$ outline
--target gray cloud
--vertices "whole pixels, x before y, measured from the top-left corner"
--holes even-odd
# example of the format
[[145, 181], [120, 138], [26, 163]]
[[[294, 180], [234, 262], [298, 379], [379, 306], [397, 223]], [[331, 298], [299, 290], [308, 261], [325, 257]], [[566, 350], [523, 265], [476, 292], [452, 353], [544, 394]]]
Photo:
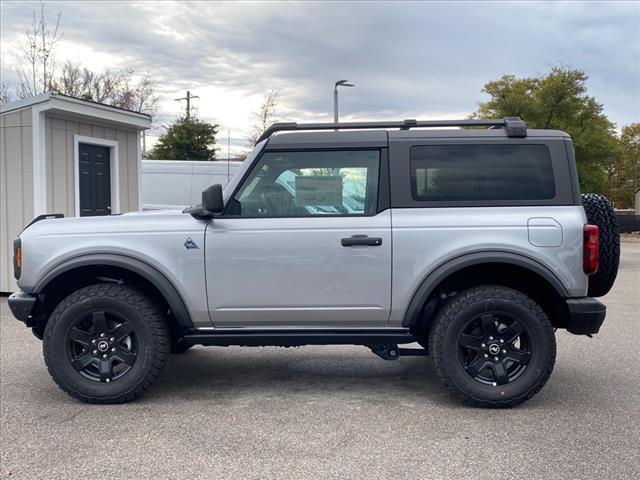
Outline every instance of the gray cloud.
[[[274, 88], [280, 90], [294, 120], [306, 116], [330, 116], [332, 83], [339, 78], [349, 78], [358, 86], [342, 94], [340, 110], [358, 118], [403, 117], [439, 114], [470, 113], [483, 98], [481, 91], [483, 84], [506, 73], [533, 75], [546, 71], [550, 63], [561, 63], [584, 69], [590, 75], [589, 90], [604, 106], [611, 119], [621, 125], [640, 120], [640, 4], [632, 2], [564, 2], [560, 3], [506, 2], [368, 2], [235, 4], [231, 3], [141, 3], [55, 2], [46, 4], [49, 12], [62, 9], [65, 38], [118, 56], [123, 64], [140, 71], [153, 71], [166, 92], [223, 84], [250, 95]], [[2, 41], [11, 40], [27, 27], [33, 4], [2, 2]], [[222, 119], [224, 112], [202, 112], [206, 116]]]

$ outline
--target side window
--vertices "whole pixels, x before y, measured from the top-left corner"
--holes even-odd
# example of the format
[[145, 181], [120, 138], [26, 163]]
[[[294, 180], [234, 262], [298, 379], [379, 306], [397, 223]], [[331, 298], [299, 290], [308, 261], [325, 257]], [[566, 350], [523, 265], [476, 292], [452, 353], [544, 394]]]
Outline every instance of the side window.
[[243, 183], [232, 200], [227, 214], [254, 217], [284, 217], [346, 215], [372, 215], [376, 213], [380, 154], [375, 150], [343, 150], [345, 151], [269, 152], [264, 153]]
[[544, 200], [554, 198], [556, 192], [551, 158], [548, 148], [543, 145], [432, 145], [412, 147], [410, 157], [412, 198], [417, 201], [439, 201]]

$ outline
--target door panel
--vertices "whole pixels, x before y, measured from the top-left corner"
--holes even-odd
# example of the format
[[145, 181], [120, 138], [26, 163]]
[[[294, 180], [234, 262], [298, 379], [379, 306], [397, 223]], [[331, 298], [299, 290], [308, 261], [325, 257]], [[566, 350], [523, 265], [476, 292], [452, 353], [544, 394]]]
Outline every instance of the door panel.
[[108, 147], [86, 144], [79, 144], [79, 156], [78, 160], [79, 164], [79, 186], [80, 216], [90, 216], [109, 215], [111, 211], [110, 151]]
[[[206, 233], [206, 266], [208, 301], [213, 324], [218, 327], [331, 326], [340, 327], [387, 326], [391, 304], [391, 212], [387, 210], [374, 216], [283, 218], [216, 218], [208, 225]], [[381, 240], [380, 245], [365, 245], [343, 246], [341, 240], [356, 235], [367, 235]]]

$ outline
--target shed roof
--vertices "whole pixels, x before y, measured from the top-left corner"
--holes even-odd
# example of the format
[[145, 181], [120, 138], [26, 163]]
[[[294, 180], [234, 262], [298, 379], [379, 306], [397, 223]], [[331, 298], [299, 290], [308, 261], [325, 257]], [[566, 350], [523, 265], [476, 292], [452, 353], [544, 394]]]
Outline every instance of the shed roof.
[[151, 124], [151, 116], [146, 114], [66, 95], [55, 92], [47, 92], [39, 95], [0, 105], [0, 114], [4, 114], [26, 108], [46, 105], [46, 109], [53, 112], [57, 111], [70, 113], [87, 117], [91, 117], [131, 126], [141, 130], [150, 128]]

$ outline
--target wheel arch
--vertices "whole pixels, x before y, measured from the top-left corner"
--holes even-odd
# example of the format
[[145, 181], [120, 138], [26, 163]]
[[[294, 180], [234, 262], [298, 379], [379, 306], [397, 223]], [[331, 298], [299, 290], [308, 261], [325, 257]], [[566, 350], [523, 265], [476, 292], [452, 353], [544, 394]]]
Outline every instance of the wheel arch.
[[403, 317], [402, 327], [412, 327], [418, 324], [423, 310], [438, 292], [440, 287], [456, 275], [475, 267], [489, 268], [496, 265], [528, 272], [541, 280], [548, 291], [553, 292], [560, 298], [570, 297], [568, 292], [558, 277], [547, 267], [539, 262], [524, 255], [510, 252], [494, 251], [484, 251], [465, 254], [449, 260], [445, 262], [429, 273], [422, 281], [415, 291]]
[[75, 272], [79, 274], [104, 269], [108, 272], [117, 272], [126, 273], [145, 282], [147, 286], [151, 286], [155, 291], [150, 293], [160, 297], [171, 311], [177, 327], [181, 329], [193, 329], [193, 323], [185, 303], [181, 295], [169, 279], [155, 267], [134, 257], [118, 254], [87, 254], [66, 260], [50, 269], [34, 286], [33, 293], [46, 296], [47, 293], [56, 282], [63, 277], [71, 275]]

